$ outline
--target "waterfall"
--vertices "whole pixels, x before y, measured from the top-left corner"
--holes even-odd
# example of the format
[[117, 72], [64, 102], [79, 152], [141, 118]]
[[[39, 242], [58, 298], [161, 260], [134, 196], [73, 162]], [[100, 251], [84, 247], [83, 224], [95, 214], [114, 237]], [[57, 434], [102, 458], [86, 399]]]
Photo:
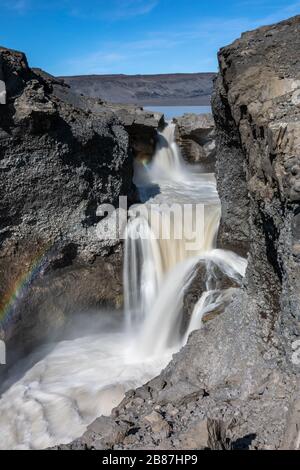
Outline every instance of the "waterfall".
[[[246, 261], [233, 253], [215, 249], [216, 238], [220, 217], [220, 204], [213, 175], [195, 175], [182, 161], [178, 147], [175, 142], [175, 125], [170, 122], [159, 135], [157, 147], [153, 160], [147, 169], [147, 179], [143, 178], [138, 180], [147, 181], [149, 193], [151, 195], [151, 183], [159, 183], [160, 193], [149, 199], [137, 212], [141, 216], [129, 222], [126, 235], [124, 267], [125, 307], [127, 322], [131, 328], [138, 327], [132, 350], [133, 356], [137, 354], [141, 357], [157, 356], [179, 348], [186, 340], [189, 333], [200, 326], [203, 313], [216, 309], [233, 294], [232, 288], [222, 292], [214, 289], [212, 271], [216, 265], [228, 277], [239, 283], [244, 274]], [[194, 278], [200, 261], [206, 263], [207, 289], [202, 295], [194, 311], [185, 335], [181, 331], [184, 294]], [[197, 224], [197, 204], [201, 204], [203, 209], [203, 217]], [[168, 237], [164, 237], [163, 230], [166, 226], [170, 229]], [[170, 207], [174, 207], [175, 202], [175, 209], [170, 223]], [[193, 250], [188, 249], [193, 239]], [[182, 181], [177, 181], [179, 174]], [[190, 236], [194, 231], [194, 239]]]
[[135, 344], [135, 348], [142, 357], [154, 356], [155, 357], [166, 352], [179, 349], [181, 342], [180, 328], [183, 303], [183, 298], [185, 291], [191, 282], [194, 276], [197, 263], [197, 258], [192, 257], [180, 263], [167, 274], [157, 293], [157, 297], [145, 318], [145, 322]]
[[173, 179], [182, 180], [185, 169], [185, 165], [178, 146], [175, 139], [175, 132], [176, 126], [174, 122], [169, 122], [163, 130], [158, 133], [158, 137], [155, 155], [154, 156], [153, 161], [150, 167], [150, 171], [152, 179], [157, 180], [165, 179], [168, 180]]
[[186, 174], [187, 167], [182, 157], [180, 149], [175, 140], [175, 135], [176, 125], [172, 122], [168, 122], [164, 129], [158, 132], [155, 154], [151, 162], [135, 161], [135, 169], [134, 182], [140, 189], [140, 195], [142, 195], [145, 186], [154, 181], [182, 181]]
[[[41, 349], [26, 358], [16, 371], [11, 373], [10, 381], [0, 400], [0, 449], [39, 449], [69, 442], [83, 434], [86, 428], [97, 416], [110, 414], [112, 408], [119, 403], [127, 390], [140, 386], [158, 374], [169, 362], [173, 354], [182, 347], [193, 330], [199, 328], [207, 315], [219, 313], [234, 295], [235, 289], [220, 286], [216, 270], [239, 286], [242, 281], [246, 267], [246, 261], [233, 253], [216, 249], [216, 238], [221, 212], [214, 174], [202, 174], [184, 163], [175, 141], [175, 125], [170, 122], [159, 135], [156, 151], [152, 161], [146, 165], [135, 162], [135, 180], [144, 203], [130, 210], [130, 218], [127, 225], [124, 252], [124, 323], [112, 313], [99, 315], [99, 326], [95, 322], [95, 316], [91, 317], [84, 311], [84, 323], [90, 325], [90, 333], [83, 336], [53, 344], [50, 350]], [[190, 318], [185, 318], [186, 313], [183, 308], [185, 294], [192, 282], [196, 281], [199, 267], [204, 269], [204, 292], [199, 288], [199, 297]]]
[[[130, 223], [127, 228], [124, 262], [125, 267], [123, 276], [125, 317], [128, 328], [133, 328], [135, 323], [140, 324], [153, 303], [161, 281], [163, 276], [163, 270], [159, 244], [154, 238], [150, 227], [145, 219], [141, 217], [136, 219]], [[136, 240], [136, 234], [140, 234]]]

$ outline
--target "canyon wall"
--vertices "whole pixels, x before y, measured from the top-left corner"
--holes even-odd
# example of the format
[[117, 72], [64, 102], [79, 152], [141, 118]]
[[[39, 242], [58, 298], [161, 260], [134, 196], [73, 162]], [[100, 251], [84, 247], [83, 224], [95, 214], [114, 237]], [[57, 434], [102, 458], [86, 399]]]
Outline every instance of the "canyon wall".
[[277, 329], [281, 339], [286, 336], [289, 344], [299, 336], [300, 302], [300, 260], [299, 255], [300, 205], [300, 64], [298, 55], [300, 24], [300, 18], [296, 17], [273, 27], [267, 27], [245, 34], [229, 47], [222, 49], [219, 54], [220, 73], [216, 82], [213, 100], [214, 115], [217, 127], [218, 150], [217, 174], [219, 191], [222, 202], [222, 220], [219, 238], [221, 245], [246, 244], [250, 252], [247, 280], [247, 291], [258, 303], [262, 320], [268, 327], [270, 338]]
[[60, 336], [70, 313], [96, 310], [100, 308], [120, 308], [122, 304], [122, 245], [118, 239], [108, 240], [96, 229], [101, 217], [97, 215], [97, 208], [101, 203], [119, 204], [119, 196], [128, 196], [129, 204], [137, 200], [136, 189], [132, 182], [134, 157], [153, 153], [156, 131], [162, 122], [162, 115], [147, 113], [136, 107], [113, 107], [96, 100], [73, 95], [67, 86], [41, 70], [31, 70], [23, 53], [0, 48], [0, 279], [0, 339], [6, 340], [8, 366], [18, 356], [27, 352], [37, 343]]
[[222, 218], [219, 237], [219, 246], [234, 249], [247, 254], [249, 263], [243, 286], [238, 289], [233, 300], [222, 314], [205, 323], [201, 329], [192, 333], [187, 344], [160, 375], [141, 388], [128, 392], [124, 400], [108, 418], [100, 418], [92, 424], [82, 438], [63, 448], [84, 449], [202, 449], [274, 449], [299, 447], [299, 356], [296, 342], [299, 337], [300, 279], [299, 240], [300, 186], [300, 131], [300, 65], [299, 58], [300, 36], [300, 15], [284, 22], [246, 33], [241, 38], [219, 52], [220, 71], [216, 81], [213, 99], [213, 111], [216, 123], [217, 147], [217, 177], [222, 206]]

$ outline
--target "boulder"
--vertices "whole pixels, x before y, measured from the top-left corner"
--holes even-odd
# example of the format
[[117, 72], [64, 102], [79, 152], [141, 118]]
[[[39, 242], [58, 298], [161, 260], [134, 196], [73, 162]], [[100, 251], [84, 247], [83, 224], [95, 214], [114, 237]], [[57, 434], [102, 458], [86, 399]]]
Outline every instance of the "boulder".
[[161, 414], [156, 411], [152, 411], [152, 412], [144, 417], [143, 420], [146, 424], [150, 426], [151, 430], [155, 436], [161, 438], [165, 438], [169, 436], [170, 432], [170, 427], [166, 420], [165, 420]]
[[128, 427], [124, 422], [119, 426], [109, 417], [100, 417], [91, 424], [88, 428], [86, 432], [83, 437], [83, 443], [86, 449], [97, 450], [101, 450], [111, 448], [123, 440], [126, 434]]
[[181, 448], [186, 450], [190, 450], [203, 449], [208, 448], [208, 441], [209, 437], [208, 428], [208, 419], [200, 420], [194, 423], [187, 429], [178, 434], [177, 438], [179, 439]]
[[215, 126], [213, 116], [210, 114], [204, 114], [200, 115], [194, 114], [184, 114], [184, 116], [174, 119], [176, 123], [176, 139], [178, 144], [181, 149], [182, 155], [187, 162], [192, 164], [196, 163], [200, 164], [203, 172], [209, 173], [214, 172], [216, 157]]

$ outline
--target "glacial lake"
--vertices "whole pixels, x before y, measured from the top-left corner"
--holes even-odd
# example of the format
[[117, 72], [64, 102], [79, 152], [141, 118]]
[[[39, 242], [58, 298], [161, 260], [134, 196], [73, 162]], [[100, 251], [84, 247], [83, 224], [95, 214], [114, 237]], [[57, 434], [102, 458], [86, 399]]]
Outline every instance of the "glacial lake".
[[186, 113], [203, 114], [207, 113], [211, 113], [211, 106], [144, 106], [144, 109], [149, 110], [155, 112], [159, 112], [164, 114], [165, 115], [165, 119], [169, 120], [175, 117], [178, 117], [183, 115]]

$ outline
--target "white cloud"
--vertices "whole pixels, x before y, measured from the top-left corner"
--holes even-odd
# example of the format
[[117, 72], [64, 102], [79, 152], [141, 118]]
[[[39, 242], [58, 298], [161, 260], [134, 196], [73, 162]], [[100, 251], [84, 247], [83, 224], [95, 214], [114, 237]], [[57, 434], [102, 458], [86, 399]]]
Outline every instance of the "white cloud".
[[67, 61], [65, 65], [67, 68], [67, 70], [72, 70], [74, 75], [83, 73], [88, 74], [104, 74], [108, 73], [114, 65], [123, 63], [126, 61], [126, 57], [118, 53], [114, 52], [106, 53], [103, 51], [99, 51], [93, 53], [86, 56], [73, 59]]
[[99, 49], [85, 56], [69, 60], [64, 64], [68, 66], [65, 74], [139, 73], [149, 73], [185, 71], [189, 72], [206, 71], [214, 71], [217, 66], [217, 51], [239, 37], [241, 33], [256, 28], [260, 26], [277, 22], [295, 14], [299, 11], [300, 1], [277, 10], [271, 15], [260, 18], [252, 19], [245, 17], [228, 18], [218, 17], [209, 17], [191, 21], [187, 24], [166, 24], [165, 30], [148, 32], [137, 41], [119, 41], [103, 43]]
[[276, 11], [268, 16], [259, 20], [260, 24], [260, 25], [269, 24], [275, 23], [289, 17], [295, 16], [300, 14], [300, 2], [298, 1], [299, 2], [289, 4], [284, 7], [281, 8]]
[[164, 50], [171, 49], [180, 44], [180, 40], [173, 38], [157, 38], [147, 38], [137, 41], [108, 42], [102, 45], [100, 49], [89, 54], [67, 60], [64, 64], [67, 69], [65, 74], [95, 74], [118, 73], [126, 66], [140, 63], [150, 57], [159, 54]]
[[151, 12], [158, 4], [160, 0], [74, 0], [0, 0], [0, 7], [5, 8], [23, 14], [29, 11], [52, 10], [64, 11], [71, 16], [76, 16], [83, 19], [102, 19], [114, 21], [147, 14]]
[[62, 0], [59, 6], [69, 14], [76, 17], [84, 19], [96, 19], [110, 21], [124, 20], [129, 18], [149, 14], [158, 4], [160, 0], [84, 0]]
[[149, 13], [159, 4], [158, 0], [115, 0], [115, 5], [109, 14], [113, 15], [114, 18], [123, 18], [135, 16], [144, 15]]
[[30, 0], [0, 0], [0, 7], [12, 10], [20, 14], [26, 13], [31, 6], [31, 4]]

